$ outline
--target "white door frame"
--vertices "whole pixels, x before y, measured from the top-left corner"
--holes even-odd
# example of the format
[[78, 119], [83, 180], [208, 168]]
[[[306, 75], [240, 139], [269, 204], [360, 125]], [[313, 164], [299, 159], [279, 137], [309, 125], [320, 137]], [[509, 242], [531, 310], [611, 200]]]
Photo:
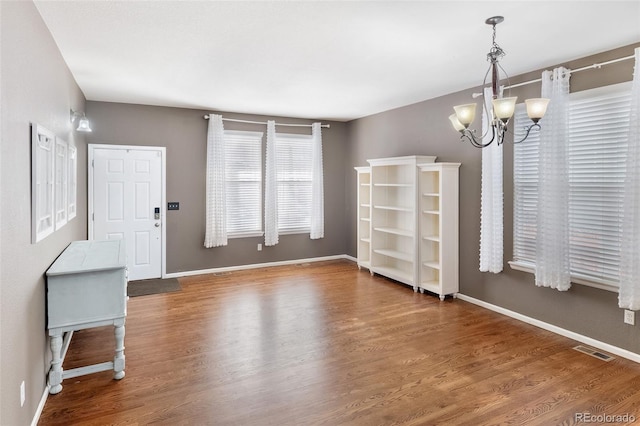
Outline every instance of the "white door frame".
[[94, 211], [93, 200], [94, 168], [93, 169], [95, 149], [128, 150], [136, 150], [159, 151], [162, 153], [161, 160], [161, 204], [160, 208], [161, 216], [161, 234], [162, 238], [161, 247], [161, 278], [166, 278], [166, 227], [167, 229], [166, 213], [166, 147], [148, 146], [120, 145], [98, 144], [88, 144], [88, 160], [87, 164], [88, 170], [88, 208], [87, 210], [88, 236], [89, 241], [93, 239], [94, 226], [93, 215]]

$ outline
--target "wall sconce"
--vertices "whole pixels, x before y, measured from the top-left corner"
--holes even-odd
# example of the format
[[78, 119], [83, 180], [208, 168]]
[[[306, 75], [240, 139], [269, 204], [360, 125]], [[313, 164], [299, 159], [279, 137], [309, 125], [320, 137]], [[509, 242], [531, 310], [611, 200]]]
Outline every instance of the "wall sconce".
[[72, 124], [77, 118], [79, 118], [78, 122], [78, 126], [76, 130], [80, 132], [92, 132], [89, 121], [86, 117], [84, 112], [81, 113], [72, 109], [70, 111], [70, 120]]

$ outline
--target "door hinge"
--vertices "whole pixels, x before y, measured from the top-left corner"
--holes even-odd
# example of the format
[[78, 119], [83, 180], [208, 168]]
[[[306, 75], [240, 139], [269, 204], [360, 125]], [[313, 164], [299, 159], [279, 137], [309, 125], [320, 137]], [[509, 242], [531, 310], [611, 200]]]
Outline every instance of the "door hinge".
[[92, 213], [92, 221], [95, 221], [95, 215], [96, 214]]
[[94, 166], [94, 160], [92, 160], [91, 165], [93, 168]]

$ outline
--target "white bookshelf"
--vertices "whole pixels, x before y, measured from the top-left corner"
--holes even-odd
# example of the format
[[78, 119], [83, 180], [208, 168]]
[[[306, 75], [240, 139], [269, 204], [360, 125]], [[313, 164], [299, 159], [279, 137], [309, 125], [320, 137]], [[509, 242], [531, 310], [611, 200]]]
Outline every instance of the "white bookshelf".
[[357, 174], [357, 207], [358, 211], [357, 228], [357, 263], [359, 268], [365, 268], [370, 270], [371, 246], [370, 248], [371, 222], [371, 180], [370, 167], [355, 167]]
[[418, 286], [421, 292], [427, 291], [437, 294], [443, 301], [446, 295], [455, 295], [459, 290], [459, 171], [460, 163], [424, 163], [418, 165], [419, 170], [420, 214], [419, 224], [420, 240], [420, 266]]
[[458, 175], [459, 163], [436, 163], [434, 156], [408, 156], [367, 160], [370, 167], [355, 167], [358, 174], [358, 266], [367, 268], [371, 274], [379, 274], [413, 287], [414, 291], [436, 293], [443, 301], [446, 295], [455, 295], [458, 291]]
[[370, 221], [370, 272], [385, 276], [411, 286], [417, 291], [419, 278], [418, 253], [419, 248], [418, 233], [418, 220], [419, 208], [416, 195], [419, 182], [419, 173], [418, 164], [433, 162], [437, 158], [432, 156], [408, 156], [367, 160], [370, 166]]

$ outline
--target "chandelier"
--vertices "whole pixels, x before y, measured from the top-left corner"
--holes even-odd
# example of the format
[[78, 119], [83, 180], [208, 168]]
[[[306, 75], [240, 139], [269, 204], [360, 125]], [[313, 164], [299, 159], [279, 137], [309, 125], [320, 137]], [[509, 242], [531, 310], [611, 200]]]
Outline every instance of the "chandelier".
[[[492, 105], [490, 109], [489, 99], [484, 99], [484, 104], [487, 112], [487, 121], [491, 129], [479, 138], [475, 135], [475, 131], [468, 128], [475, 118], [476, 108], [476, 103], [454, 106], [455, 114], [450, 115], [449, 118], [455, 130], [461, 133], [461, 140], [465, 138], [475, 147], [482, 148], [489, 146], [494, 140], [499, 145], [503, 143], [505, 135], [508, 129], [508, 123], [514, 113], [517, 97], [503, 97], [500, 88], [500, 70], [508, 77], [499, 62], [505, 54], [504, 50], [496, 43], [496, 25], [504, 21], [504, 16], [495, 16], [487, 19], [485, 23], [493, 26], [493, 44], [487, 56], [490, 65], [483, 82], [483, 87], [487, 86], [487, 77], [491, 72]], [[525, 100], [527, 114], [534, 123], [525, 128], [525, 137], [513, 143], [519, 143], [525, 140], [533, 129], [540, 130], [541, 126], [537, 123], [545, 114], [550, 99], [537, 98]], [[489, 131], [493, 132], [490, 140], [484, 142], [484, 137]]]

